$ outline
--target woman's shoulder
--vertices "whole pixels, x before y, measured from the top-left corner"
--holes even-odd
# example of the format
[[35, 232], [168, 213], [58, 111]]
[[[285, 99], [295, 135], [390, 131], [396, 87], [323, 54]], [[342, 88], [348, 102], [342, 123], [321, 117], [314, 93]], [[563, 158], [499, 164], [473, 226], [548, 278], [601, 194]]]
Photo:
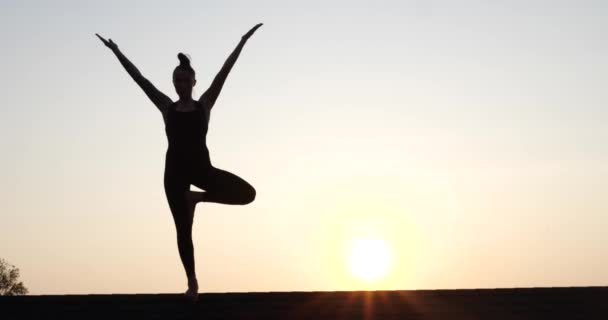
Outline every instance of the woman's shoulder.
[[211, 108], [209, 106], [207, 101], [203, 99], [199, 99], [201, 100], [196, 101], [197, 106], [199, 109], [209, 112]]

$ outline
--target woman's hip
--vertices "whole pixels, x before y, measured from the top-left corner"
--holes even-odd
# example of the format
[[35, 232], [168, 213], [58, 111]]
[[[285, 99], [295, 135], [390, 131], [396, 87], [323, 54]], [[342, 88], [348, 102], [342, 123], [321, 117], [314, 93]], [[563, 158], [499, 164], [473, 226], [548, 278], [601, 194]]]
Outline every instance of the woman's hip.
[[192, 184], [202, 179], [206, 179], [211, 176], [215, 168], [208, 162], [188, 161], [172, 162], [170, 161], [166, 163], [164, 173], [164, 180], [165, 188], [174, 189], [174, 188], [187, 189]]

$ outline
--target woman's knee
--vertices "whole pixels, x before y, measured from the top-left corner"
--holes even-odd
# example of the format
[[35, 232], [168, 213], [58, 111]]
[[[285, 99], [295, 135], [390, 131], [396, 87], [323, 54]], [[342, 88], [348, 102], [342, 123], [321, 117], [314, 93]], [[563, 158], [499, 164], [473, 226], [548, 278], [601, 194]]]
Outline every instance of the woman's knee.
[[177, 237], [178, 244], [182, 244], [191, 245], [193, 240], [192, 239], [192, 233], [187, 231], [179, 231], [178, 230], [176, 239]]
[[182, 241], [192, 241], [192, 226], [190, 223], [189, 225], [187, 221], [175, 221], [177, 239], [181, 242]]
[[256, 197], [256, 191], [254, 187], [248, 184], [247, 183], [247, 187], [244, 189], [242, 197], [242, 204], [248, 204], [254, 201]]

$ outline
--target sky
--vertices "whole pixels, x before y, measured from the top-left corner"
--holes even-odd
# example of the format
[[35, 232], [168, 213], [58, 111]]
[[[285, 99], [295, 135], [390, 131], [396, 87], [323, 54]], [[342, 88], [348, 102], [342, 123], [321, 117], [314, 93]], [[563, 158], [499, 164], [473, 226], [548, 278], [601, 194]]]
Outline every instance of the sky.
[[[190, 54], [197, 79], [193, 99], [202, 94], [240, 39], [255, 23], [265, 23], [246, 43], [212, 111], [207, 141], [213, 165], [241, 176], [257, 189], [256, 201], [246, 206], [199, 203], [192, 230], [200, 292], [386, 290], [608, 285], [608, 107], [608, 3], [604, 1], [403, 1], [78, 1], [5, 1], [0, 6], [0, 37], [3, 41], [0, 80], [4, 107], [0, 109], [0, 195], [0, 257], [17, 267], [30, 294], [169, 293], [185, 291], [187, 281], [178, 255], [175, 229], [162, 184], [167, 141], [161, 114], [94, 33], [112, 39], [148, 80], [172, 99], [178, 99], [170, 79], [180, 51]], [[348, 257], [358, 238], [380, 239], [391, 253], [389, 271], [373, 283], [354, 276]]]

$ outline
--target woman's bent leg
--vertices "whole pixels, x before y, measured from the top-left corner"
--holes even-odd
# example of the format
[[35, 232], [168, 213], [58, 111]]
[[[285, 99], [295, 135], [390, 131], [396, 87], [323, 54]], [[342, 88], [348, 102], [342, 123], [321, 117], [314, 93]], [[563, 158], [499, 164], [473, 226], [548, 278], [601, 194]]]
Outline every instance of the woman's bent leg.
[[230, 172], [213, 167], [209, 167], [203, 174], [198, 175], [192, 184], [201, 189], [205, 190], [204, 196], [201, 201], [235, 205], [243, 205], [251, 203], [256, 198], [256, 191], [254, 187], [242, 178]]

